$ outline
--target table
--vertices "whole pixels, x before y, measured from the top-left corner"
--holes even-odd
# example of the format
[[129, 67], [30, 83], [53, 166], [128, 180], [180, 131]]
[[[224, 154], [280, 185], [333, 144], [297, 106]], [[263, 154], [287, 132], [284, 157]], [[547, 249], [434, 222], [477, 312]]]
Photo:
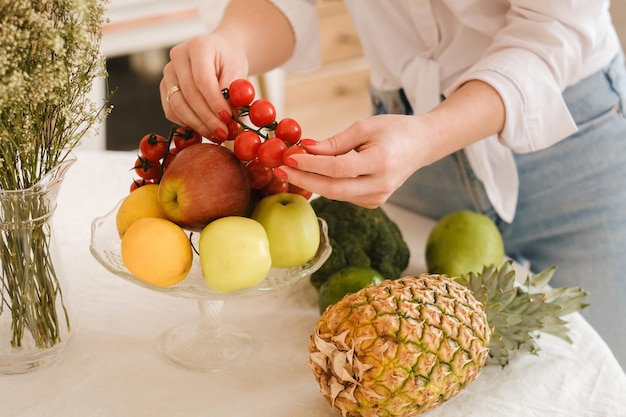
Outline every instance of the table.
[[[112, 275], [99, 265], [89, 253], [90, 224], [92, 219], [109, 211], [127, 192], [135, 156], [133, 152], [77, 150], [78, 162], [70, 170], [62, 188], [55, 220], [63, 251], [69, 285], [66, 289], [77, 330], [59, 360], [51, 366], [30, 374], [0, 376], [0, 417], [173, 417], [331, 417], [336, 415], [325, 402], [309, 369], [307, 347], [309, 335], [318, 317], [315, 289], [305, 279], [289, 288], [265, 295], [225, 303], [224, 320], [249, 332], [257, 340], [255, 356], [243, 369], [221, 373], [203, 373], [182, 369], [165, 360], [157, 349], [157, 340], [161, 333], [177, 323], [196, 317], [196, 303], [192, 300], [172, 297], [145, 289]], [[427, 417], [474, 416], [548, 416], [552, 417], [589, 416], [626, 416], [626, 377], [602, 339], [578, 313], [571, 317], [573, 345], [549, 336], [542, 336], [540, 356], [517, 356], [507, 368], [488, 366], [479, 378], [454, 399], [427, 413]], [[416, 274], [425, 270], [422, 256], [426, 235], [433, 222], [392, 206], [385, 206], [386, 211], [400, 226], [413, 254], [407, 273]]]

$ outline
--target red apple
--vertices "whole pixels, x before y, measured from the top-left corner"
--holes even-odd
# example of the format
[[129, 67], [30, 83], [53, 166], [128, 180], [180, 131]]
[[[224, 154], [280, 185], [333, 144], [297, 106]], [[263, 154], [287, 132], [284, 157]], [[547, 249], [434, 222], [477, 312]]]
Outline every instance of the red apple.
[[248, 210], [251, 192], [247, 171], [244, 166], [231, 150], [223, 146], [209, 143], [200, 143], [181, 150], [164, 172], [159, 187], [159, 201], [169, 219], [185, 229], [192, 231], [201, 231], [209, 223], [217, 218], [234, 215], [239, 216], [244, 215]]

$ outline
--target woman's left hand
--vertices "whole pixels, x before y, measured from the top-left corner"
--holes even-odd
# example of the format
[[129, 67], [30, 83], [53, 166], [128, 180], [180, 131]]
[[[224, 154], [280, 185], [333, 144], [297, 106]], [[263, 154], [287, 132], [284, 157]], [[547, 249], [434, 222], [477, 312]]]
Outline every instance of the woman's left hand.
[[274, 171], [276, 175], [288, 179], [290, 183], [309, 191], [333, 199], [346, 201], [368, 208], [374, 208], [381, 205], [417, 170], [484, 138], [502, 131], [505, 120], [505, 106], [498, 92], [488, 84], [479, 80], [470, 80], [428, 113], [417, 115], [377, 115], [356, 122], [342, 132], [320, 142], [305, 140], [302, 144], [310, 154], [294, 154], [287, 163]]
[[422, 121], [422, 117], [399, 115], [377, 115], [356, 122], [345, 130], [323, 141], [304, 140], [302, 144], [309, 153], [293, 155], [288, 166], [281, 166], [277, 174], [285, 174], [290, 183], [328, 198], [346, 201], [368, 208], [374, 208], [383, 204], [396, 189], [415, 171], [428, 162], [427, 144], [434, 142], [431, 131]]

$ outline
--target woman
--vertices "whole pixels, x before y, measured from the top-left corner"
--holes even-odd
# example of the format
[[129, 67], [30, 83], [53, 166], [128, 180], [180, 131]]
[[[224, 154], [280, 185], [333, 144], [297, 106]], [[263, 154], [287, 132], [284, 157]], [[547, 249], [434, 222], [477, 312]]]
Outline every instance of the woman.
[[[509, 256], [529, 261], [535, 271], [556, 264], [554, 285], [581, 286], [590, 292], [590, 307], [582, 312], [614, 350], [623, 367], [626, 363], [626, 279], [619, 274], [626, 269], [626, 151], [626, 78], [619, 40], [611, 23], [608, 0], [541, 2], [533, 0], [435, 0], [429, 1], [345, 0], [371, 66], [372, 99], [378, 115], [354, 122], [350, 127], [328, 139], [306, 144], [309, 154], [296, 156], [275, 172], [292, 183], [326, 197], [348, 201], [367, 207], [376, 207], [388, 200], [436, 219], [453, 210], [470, 209], [488, 214], [500, 226]], [[219, 91], [233, 80], [281, 66], [289, 70], [306, 70], [318, 65], [318, 40], [315, 0], [231, 0], [216, 30], [172, 48], [160, 87], [164, 112], [171, 121], [192, 127], [206, 137], [224, 137], [231, 110]]]

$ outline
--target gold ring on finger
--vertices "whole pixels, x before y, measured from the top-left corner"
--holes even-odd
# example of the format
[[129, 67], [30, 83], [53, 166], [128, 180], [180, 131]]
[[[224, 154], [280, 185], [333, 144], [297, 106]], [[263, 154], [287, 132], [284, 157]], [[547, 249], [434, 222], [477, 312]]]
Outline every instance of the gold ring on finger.
[[166, 101], [169, 102], [170, 97], [175, 93], [181, 91], [180, 87], [177, 85], [174, 86], [169, 88], [167, 92]]

